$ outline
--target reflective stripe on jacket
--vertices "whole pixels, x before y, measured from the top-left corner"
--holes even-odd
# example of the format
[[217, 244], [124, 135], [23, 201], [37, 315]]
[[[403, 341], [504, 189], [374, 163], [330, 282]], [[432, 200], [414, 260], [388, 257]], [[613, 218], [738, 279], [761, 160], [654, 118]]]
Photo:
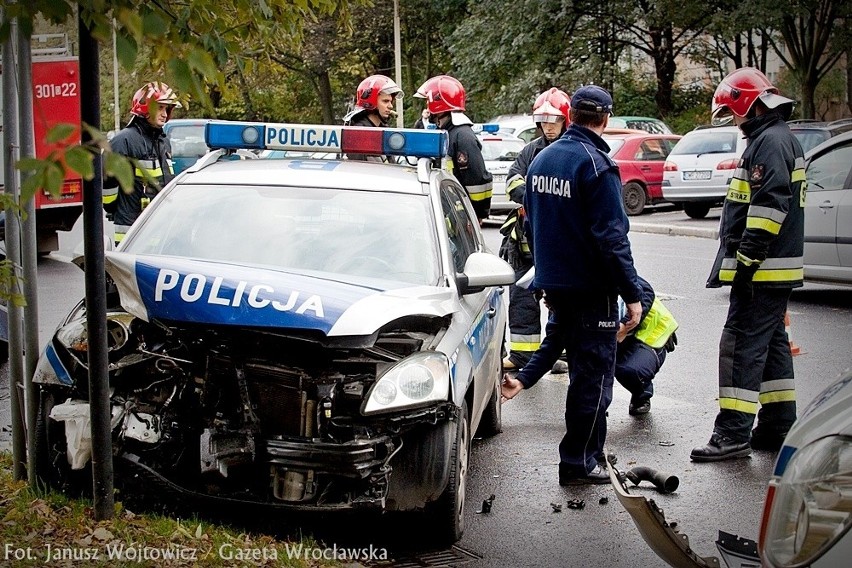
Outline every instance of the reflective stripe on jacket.
[[720, 227], [720, 247], [707, 286], [718, 287], [732, 282], [737, 268], [737, 259], [746, 264], [757, 263], [758, 268], [753, 278], [754, 285], [791, 288], [803, 285], [804, 207], [806, 188], [803, 151], [787, 125], [776, 113], [768, 113], [748, 120], [740, 127], [748, 139], [748, 144], [730, 183], [723, 209]]

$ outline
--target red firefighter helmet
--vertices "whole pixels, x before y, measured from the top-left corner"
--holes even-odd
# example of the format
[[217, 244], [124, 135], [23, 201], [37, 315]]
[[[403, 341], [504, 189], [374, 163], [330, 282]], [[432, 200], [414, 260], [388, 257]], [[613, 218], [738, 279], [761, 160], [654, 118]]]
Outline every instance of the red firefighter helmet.
[[465, 111], [465, 90], [461, 83], [456, 79], [447, 75], [439, 75], [429, 79], [420, 86], [414, 96], [418, 98], [423, 98], [427, 100], [427, 107], [431, 114], [436, 114], [454, 111]]
[[533, 112], [534, 122], [538, 123], [549, 122], [556, 122], [560, 117], [564, 117], [566, 126], [570, 123], [569, 110], [570, 112], [570, 97], [563, 91], [553, 87], [538, 96], [533, 106]]
[[167, 84], [160, 82], [150, 82], [137, 90], [132, 99], [131, 108], [131, 114], [144, 118], [148, 118], [149, 114], [149, 102], [153, 100], [161, 105], [165, 105], [169, 107], [169, 115], [172, 109], [182, 107], [175, 92]]
[[358, 86], [356, 94], [355, 110], [373, 110], [377, 108], [379, 96], [385, 94], [398, 98], [403, 96], [403, 91], [392, 79], [383, 75], [377, 74], [366, 78]]
[[712, 124], [723, 124], [729, 121], [733, 115], [741, 117], [747, 116], [755, 101], [759, 99], [767, 108], [774, 109], [778, 108], [784, 120], [789, 119], [796, 101], [780, 95], [778, 90], [760, 70], [750, 67], [746, 67], [735, 70], [722, 80], [714, 93], [712, 105]]

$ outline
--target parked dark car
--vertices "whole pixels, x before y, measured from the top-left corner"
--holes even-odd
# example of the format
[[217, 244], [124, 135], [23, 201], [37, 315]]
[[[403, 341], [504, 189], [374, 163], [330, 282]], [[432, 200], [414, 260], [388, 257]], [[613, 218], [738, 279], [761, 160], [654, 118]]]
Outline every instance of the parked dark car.
[[852, 118], [847, 118], [829, 122], [823, 122], [808, 120], [798, 120], [788, 122], [791, 130], [799, 141], [805, 153], [831, 138], [838, 135], [852, 130]]

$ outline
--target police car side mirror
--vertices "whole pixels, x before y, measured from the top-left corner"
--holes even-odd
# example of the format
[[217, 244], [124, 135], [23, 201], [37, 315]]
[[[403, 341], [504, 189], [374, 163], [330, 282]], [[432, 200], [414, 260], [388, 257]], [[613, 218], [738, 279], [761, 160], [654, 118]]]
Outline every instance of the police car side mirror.
[[491, 253], [475, 252], [470, 255], [465, 263], [464, 272], [456, 274], [456, 283], [461, 295], [479, 292], [490, 286], [503, 286], [515, 283], [515, 272], [508, 263]]

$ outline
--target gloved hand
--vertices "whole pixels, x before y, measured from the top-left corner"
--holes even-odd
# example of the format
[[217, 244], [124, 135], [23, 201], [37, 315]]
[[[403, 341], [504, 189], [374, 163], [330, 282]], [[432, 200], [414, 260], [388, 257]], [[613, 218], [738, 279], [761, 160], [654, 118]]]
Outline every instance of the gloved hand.
[[741, 262], [737, 262], [737, 266], [732, 285], [737, 292], [749, 298], [753, 298], [753, 277], [759, 267], [759, 263], [755, 262], [749, 265], [745, 264]]
[[676, 332], [673, 332], [664, 346], [667, 352], [671, 352], [675, 350], [675, 346], [676, 346], [678, 342]]

